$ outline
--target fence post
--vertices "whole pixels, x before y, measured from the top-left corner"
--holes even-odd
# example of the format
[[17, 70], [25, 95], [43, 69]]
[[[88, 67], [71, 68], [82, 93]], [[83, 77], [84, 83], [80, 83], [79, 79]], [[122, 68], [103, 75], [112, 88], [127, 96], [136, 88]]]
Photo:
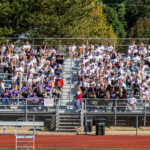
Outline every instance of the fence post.
[[117, 106], [116, 108], [117, 104], [115, 99], [115, 108], [114, 106], [115, 114], [115, 127], [117, 122], [116, 121], [116, 112]]
[[81, 119], [80, 117], [81, 121], [81, 131], [83, 128], [83, 120], [84, 116], [83, 118], [84, 114], [84, 106], [82, 100], [81, 102]]
[[88, 53], [88, 48], [89, 42], [87, 38], [87, 40], [87, 51]]
[[33, 48], [34, 51], [34, 37], [33, 40], [33, 44], [32, 42]]
[[27, 98], [26, 101], [26, 121], [28, 121], [27, 114]]
[[7, 39], [7, 48], [8, 46], [8, 37]]
[[136, 135], [138, 135], [138, 116], [136, 116]]
[[59, 52], [61, 48], [61, 40], [59, 40]]

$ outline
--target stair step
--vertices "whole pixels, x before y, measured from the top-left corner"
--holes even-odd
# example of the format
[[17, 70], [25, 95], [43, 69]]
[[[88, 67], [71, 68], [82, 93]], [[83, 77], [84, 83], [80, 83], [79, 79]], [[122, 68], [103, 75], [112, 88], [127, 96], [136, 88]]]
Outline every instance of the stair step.
[[76, 132], [76, 129], [58, 129], [58, 132]]
[[[61, 121], [79, 121], [81, 120], [77, 118], [61, 118], [60, 122]], [[71, 119], [72, 120], [70, 120], [70, 119]]]
[[81, 123], [75, 122], [59, 122], [59, 128], [61, 124], [61, 126], [64, 125], [63, 127], [66, 127], [66, 124], [68, 126], [79, 125], [80, 127]]
[[59, 130], [60, 128], [63, 129], [67, 129], [65, 128], [69, 129], [73, 129], [78, 126], [59, 126]]

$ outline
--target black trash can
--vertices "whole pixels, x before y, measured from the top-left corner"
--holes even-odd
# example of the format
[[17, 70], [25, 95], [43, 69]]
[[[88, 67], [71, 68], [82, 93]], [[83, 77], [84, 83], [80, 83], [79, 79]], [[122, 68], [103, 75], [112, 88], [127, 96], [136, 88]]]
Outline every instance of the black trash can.
[[96, 118], [96, 135], [105, 135], [105, 118]]
[[92, 132], [93, 130], [93, 118], [92, 117], [88, 117], [86, 121], [85, 119], [85, 130], [84, 128], [85, 132]]

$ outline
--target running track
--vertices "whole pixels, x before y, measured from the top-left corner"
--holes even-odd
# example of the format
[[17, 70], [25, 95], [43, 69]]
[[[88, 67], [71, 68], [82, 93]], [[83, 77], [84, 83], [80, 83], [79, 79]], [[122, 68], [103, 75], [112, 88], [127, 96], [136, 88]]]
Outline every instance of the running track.
[[[124, 148], [143, 149], [150, 149], [150, 136], [101, 136], [83, 135], [37, 135], [35, 139], [35, 148], [54, 148], [58, 149], [62, 148], [67, 149], [91, 149], [104, 148], [108, 149], [113, 148], [113, 149], [118, 148]], [[13, 135], [0, 135], [0, 148], [15, 148], [15, 136]]]

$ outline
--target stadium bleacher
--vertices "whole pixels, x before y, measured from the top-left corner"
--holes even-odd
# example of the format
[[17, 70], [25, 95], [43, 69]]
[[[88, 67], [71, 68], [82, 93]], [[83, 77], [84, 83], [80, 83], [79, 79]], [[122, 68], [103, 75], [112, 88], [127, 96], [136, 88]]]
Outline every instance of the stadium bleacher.
[[47, 45], [43, 45], [43, 47], [38, 47], [34, 51], [28, 41], [20, 48], [14, 46], [11, 41], [8, 45], [2, 44], [0, 54], [0, 86], [1, 106], [1, 111], [12, 111], [16, 110], [17, 111], [27, 109], [34, 112], [41, 111], [49, 111], [49, 108], [44, 107], [44, 101], [49, 98], [53, 98], [55, 105], [61, 97], [61, 89], [63, 86], [62, 72], [62, 68], [64, 57], [60, 51], [57, 55], [54, 45], [47, 49]]
[[[143, 42], [139, 47], [133, 41], [127, 50], [127, 54], [118, 52], [116, 52], [110, 42], [105, 47], [102, 43], [96, 44], [90, 43], [89, 48], [83, 43], [80, 45], [76, 46], [74, 42], [68, 48], [69, 56], [65, 57], [65, 53], [57, 52], [54, 46], [47, 47], [47, 45], [33, 49], [28, 41], [24, 45], [17, 47], [10, 42], [8, 45], [3, 44], [1, 48], [0, 57], [0, 90], [1, 96], [0, 107], [0, 111], [4, 113], [9, 112], [21, 112], [27, 110], [30, 112], [38, 113], [49, 112], [56, 112], [56, 106], [59, 102], [59, 111], [60, 131], [61, 129], [61, 124], [70, 124], [69, 119], [75, 118], [73, 123], [76, 125], [81, 126], [81, 118], [80, 114], [81, 110], [87, 113], [100, 113], [104, 114], [117, 112], [118, 113], [142, 113], [145, 111], [149, 112], [149, 83], [150, 85], [149, 78], [150, 47], [144, 46]], [[44, 99], [50, 99], [53, 98], [55, 103], [54, 107], [44, 107]], [[80, 105], [75, 106], [77, 100], [76, 96], [82, 93], [82, 107]], [[68, 114], [75, 114], [75, 116], [73, 117]], [[80, 50], [80, 53], [75, 53]], [[62, 130], [65, 130], [64, 125]], [[61, 121], [65, 119], [65, 122]]]

